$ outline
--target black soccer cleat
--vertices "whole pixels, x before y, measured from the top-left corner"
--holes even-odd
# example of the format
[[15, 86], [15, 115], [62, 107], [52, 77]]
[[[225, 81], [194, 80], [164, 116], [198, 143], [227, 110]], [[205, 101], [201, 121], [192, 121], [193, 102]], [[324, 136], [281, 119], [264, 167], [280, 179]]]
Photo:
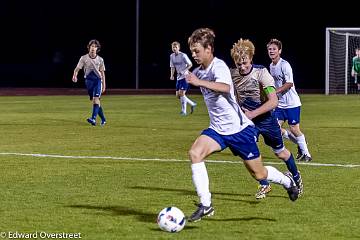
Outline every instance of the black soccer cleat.
[[299, 198], [304, 192], [304, 187], [302, 179], [300, 172], [301, 171], [298, 171], [299, 177], [297, 181], [295, 181], [298, 188], [299, 194]]
[[303, 158], [305, 154], [303, 153], [302, 152], [299, 146], [298, 145], [297, 150], [296, 160], [300, 160], [299, 161]]
[[198, 208], [188, 219], [189, 222], [195, 222], [200, 221], [203, 217], [207, 216], [211, 216], [214, 215], [214, 207], [213, 209], [212, 205], [208, 206], [204, 206], [200, 203], [196, 205], [198, 206]]
[[283, 174], [288, 177], [291, 180], [291, 184], [289, 188], [285, 188], [289, 196], [289, 199], [292, 201], [296, 201], [298, 199], [299, 195], [299, 189], [296, 184], [296, 183], [292, 177], [291, 173], [290, 172], [287, 172]]
[[312, 161], [312, 157], [307, 155], [308, 154], [304, 154], [304, 155], [301, 160], [302, 161], [308, 162]]
[[286, 174], [289, 174], [294, 180], [296, 185], [298, 188], [299, 193], [298, 197], [301, 197], [304, 192], [304, 187], [302, 179], [300, 172], [299, 170], [298, 173], [298, 180], [296, 180], [292, 177], [294, 176], [289, 172]]

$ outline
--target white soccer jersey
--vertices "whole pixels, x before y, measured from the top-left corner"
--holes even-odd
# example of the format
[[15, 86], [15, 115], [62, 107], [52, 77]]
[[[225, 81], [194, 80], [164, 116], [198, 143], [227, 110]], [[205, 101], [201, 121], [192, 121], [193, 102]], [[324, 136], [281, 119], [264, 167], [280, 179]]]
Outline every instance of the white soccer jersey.
[[185, 77], [184, 73], [186, 68], [193, 63], [191, 61], [186, 54], [180, 51], [179, 50], [178, 54], [172, 53], [170, 56], [170, 67], [173, 68], [173, 66], [176, 70], [177, 74], [177, 80], [184, 79]]
[[281, 94], [279, 97], [278, 107], [281, 108], [293, 108], [301, 106], [301, 102], [298, 93], [296, 92], [295, 85], [293, 79], [293, 74], [292, 69], [289, 63], [285, 60], [281, 58], [275, 66], [272, 62], [270, 65], [270, 72], [274, 79], [276, 88], [278, 88], [282, 86], [286, 83], [293, 83], [293, 86], [286, 92]]
[[105, 71], [105, 67], [103, 58], [97, 55], [95, 58], [91, 58], [89, 54], [88, 54], [81, 56], [81, 57], [77, 65], [77, 68], [81, 69], [84, 68], [84, 77], [88, 76], [89, 73], [93, 71], [100, 79], [101, 77], [101, 75], [99, 71]]
[[253, 125], [252, 121], [247, 118], [236, 102], [234, 94], [234, 88], [229, 69], [225, 62], [215, 57], [210, 65], [205, 69], [201, 69], [201, 66], [195, 69], [193, 72], [199, 79], [223, 83], [230, 85], [230, 93], [221, 93], [206, 88], [200, 87], [202, 93], [207, 107], [210, 119], [210, 128], [223, 135], [229, 135], [237, 133], [241, 131], [249, 125]]

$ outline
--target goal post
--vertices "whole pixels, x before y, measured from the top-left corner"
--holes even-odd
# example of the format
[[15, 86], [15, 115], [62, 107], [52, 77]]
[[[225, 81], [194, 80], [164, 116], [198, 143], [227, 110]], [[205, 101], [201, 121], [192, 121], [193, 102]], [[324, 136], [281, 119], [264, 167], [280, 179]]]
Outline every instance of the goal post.
[[347, 28], [327, 27], [326, 30], [326, 47], [325, 92], [326, 95], [333, 94], [347, 94], [356, 93], [356, 85], [351, 75], [352, 60], [355, 55], [355, 49], [360, 47], [360, 28]]

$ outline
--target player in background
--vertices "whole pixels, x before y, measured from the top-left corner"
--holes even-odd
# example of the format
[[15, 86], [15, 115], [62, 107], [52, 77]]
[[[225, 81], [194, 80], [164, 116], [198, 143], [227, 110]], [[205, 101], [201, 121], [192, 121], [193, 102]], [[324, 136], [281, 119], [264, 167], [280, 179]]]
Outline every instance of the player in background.
[[186, 91], [188, 90], [189, 86], [185, 79], [185, 74], [189, 71], [192, 66], [192, 62], [186, 54], [180, 51], [180, 43], [176, 41], [171, 44], [173, 53], [170, 56], [170, 80], [174, 80], [175, 70], [177, 77], [176, 75], [177, 80], [176, 85], [176, 96], [180, 99], [181, 109], [180, 113], [183, 117], [187, 115], [187, 104], [190, 104], [191, 108], [190, 114], [192, 114], [196, 105], [197, 104], [186, 96]]
[[270, 73], [273, 77], [275, 81], [276, 91], [278, 98], [278, 106], [275, 110], [275, 115], [281, 127], [282, 127], [285, 121], [288, 123], [290, 131], [283, 128], [281, 129], [283, 137], [292, 141], [298, 146], [298, 152], [296, 158], [298, 160], [307, 162], [312, 160], [312, 158], [308, 148], [305, 136], [300, 129], [300, 115], [301, 103], [299, 95], [296, 91], [293, 79], [293, 74], [291, 65], [285, 60], [281, 58], [282, 48], [282, 42], [276, 39], [271, 39], [267, 45], [268, 54], [271, 60], [270, 69]]
[[359, 47], [355, 49], [355, 51], [356, 55], [353, 57], [352, 62], [352, 67], [351, 74], [353, 78], [354, 76], [354, 81], [357, 86], [357, 91], [360, 92], [360, 78], [358, 82], [358, 78], [360, 75], [360, 49]]
[[263, 166], [260, 153], [257, 144], [257, 131], [252, 121], [248, 119], [236, 101], [234, 93], [234, 88], [229, 68], [224, 61], [214, 56], [214, 41], [215, 35], [212, 29], [206, 28], [201, 28], [194, 31], [188, 40], [188, 43], [194, 60], [199, 66], [193, 72], [186, 75], [186, 81], [192, 85], [200, 87], [205, 102], [207, 107], [210, 120], [210, 126], [201, 132], [189, 150], [189, 155], [191, 162], [192, 178], [195, 189], [200, 199], [197, 209], [187, 220], [197, 222], [204, 216], [210, 216], [214, 214], [209, 185], [209, 179], [205, 163], [205, 158], [215, 152], [221, 151], [229, 147], [233, 154], [242, 158], [245, 166], [251, 175], [258, 181], [268, 181], [280, 184], [286, 189], [290, 199], [294, 202], [298, 197], [298, 189], [291, 175], [285, 175], [272, 166]]
[[[264, 66], [252, 64], [255, 51], [255, 46], [249, 39], [241, 39], [234, 43], [231, 51], [231, 55], [236, 67], [230, 69], [231, 75], [234, 85], [236, 98], [238, 103], [244, 111], [246, 116], [253, 121], [259, 133], [263, 136], [265, 144], [271, 147], [274, 153], [279, 159], [283, 160], [296, 183], [299, 190], [299, 195], [303, 194], [303, 185], [301, 176], [298, 170], [293, 156], [289, 150], [284, 145], [280, 127], [273, 113], [273, 109], [277, 108], [278, 102], [274, 80], [268, 71]], [[271, 186], [269, 182], [262, 180], [255, 195], [256, 199], [260, 199], [265, 198], [267, 193], [271, 191]]]
[[96, 118], [98, 114], [101, 119], [100, 125], [103, 126], [106, 124], [106, 119], [100, 101], [101, 94], [105, 92], [106, 85], [105, 78], [105, 67], [103, 58], [98, 55], [98, 53], [100, 50], [101, 46], [98, 40], [94, 39], [89, 42], [87, 46], [88, 50], [88, 54], [81, 56], [81, 57], [75, 69], [73, 74], [72, 81], [76, 83], [79, 70], [84, 69], [84, 73], [85, 81], [89, 96], [93, 104], [92, 113], [91, 117], [87, 119], [87, 122], [96, 127]]

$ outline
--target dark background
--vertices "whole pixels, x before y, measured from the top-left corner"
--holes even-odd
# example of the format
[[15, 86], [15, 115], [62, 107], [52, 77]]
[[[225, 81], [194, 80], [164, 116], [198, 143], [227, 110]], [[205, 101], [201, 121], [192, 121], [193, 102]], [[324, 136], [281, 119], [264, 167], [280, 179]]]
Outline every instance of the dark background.
[[[283, 43], [283, 58], [288, 60], [293, 68], [296, 87], [304, 89], [325, 89], [325, 27], [360, 27], [358, 11], [360, 4], [355, 1], [330, 4], [321, 7], [314, 7], [315, 2], [293, 1], [268, 1], [190, 0], [177, 1], [139, 0], [140, 4], [139, 13], [140, 38], [139, 45], [139, 88], [174, 88], [175, 83], [169, 80], [170, 71], [169, 67], [170, 43], [176, 40], [181, 43], [181, 50], [190, 56], [187, 44], [187, 39], [194, 29], [201, 27], [211, 27], [216, 33], [215, 54], [231, 65], [230, 50], [232, 46], [240, 37], [252, 40], [256, 48], [254, 63], [268, 66], [270, 60], [267, 55], [266, 44], [270, 38], [279, 38]], [[0, 11], [1, 33], [0, 41], [2, 49], [0, 61], [0, 87], [83, 87], [83, 81], [79, 84], [72, 84], [71, 79], [73, 71], [81, 55], [88, 53], [86, 47], [90, 39], [97, 38], [103, 46], [99, 54], [105, 61], [108, 88], [136, 88], [136, 81], [136, 0], [113, 1], [10, 1], [1, 1]]]

